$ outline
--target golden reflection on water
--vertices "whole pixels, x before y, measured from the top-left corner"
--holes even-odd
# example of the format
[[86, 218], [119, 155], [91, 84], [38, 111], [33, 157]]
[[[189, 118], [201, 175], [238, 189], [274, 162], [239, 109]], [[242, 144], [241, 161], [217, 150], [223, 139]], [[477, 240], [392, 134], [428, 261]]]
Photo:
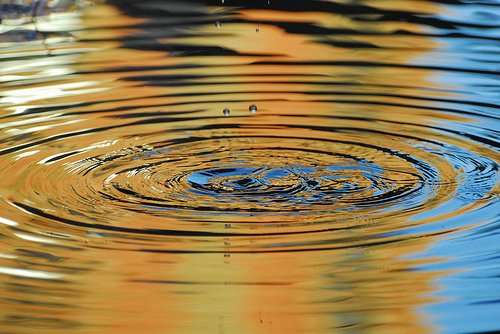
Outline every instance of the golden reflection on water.
[[[138, 252], [115, 252], [110, 257], [109, 250], [101, 251], [90, 246], [80, 256], [76, 264], [72, 251], [62, 250], [55, 252], [67, 266], [80, 268], [68, 272], [62, 280], [38, 280], [8, 277], [4, 280], [3, 297], [8, 299], [10, 295], [28, 298], [33, 304], [19, 304], [0, 312], [4, 319], [16, 314], [26, 326], [20, 331], [14, 318], [8, 326], [22, 333], [52, 333], [56, 330], [65, 331], [67, 326], [76, 333], [136, 333], [142, 331], [149, 333], [198, 333], [206, 329], [228, 332], [249, 333], [257, 332], [276, 333], [332, 332], [351, 323], [366, 323], [371, 325], [357, 330], [378, 333], [427, 333], [432, 331], [421, 324], [427, 322], [415, 311], [419, 306], [432, 300], [424, 296], [432, 291], [431, 281], [441, 273], [416, 272], [410, 269], [416, 262], [401, 260], [401, 254], [417, 251], [426, 246], [413, 241], [391, 250], [386, 247], [376, 247], [367, 252], [360, 250], [274, 254], [233, 254], [229, 257], [222, 255], [163, 255]], [[44, 322], [50, 324], [50, 319], [58, 319], [55, 329], [53, 324], [44, 329]], [[50, 271], [50, 266], [39, 265], [41, 270]], [[64, 260], [65, 252], [71, 260]]]
[[[38, 164], [43, 158], [74, 150], [92, 149], [96, 156], [131, 146], [143, 132], [167, 140], [179, 134], [163, 134], [168, 122], [133, 127], [133, 133], [126, 127], [100, 133], [79, 136], [74, 140], [60, 141], [19, 154], [11, 164], [11, 179], [1, 179], [2, 205], [0, 268], [4, 268], [0, 293], [2, 327], [5, 333], [149, 333], [333, 333], [337, 332], [402, 333], [431, 333], [436, 331], [418, 309], [434, 299], [428, 297], [434, 290], [433, 281], [445, 272], [415, 271], [418, 261], [403, 257], [425, 250], [438, 236], [414, 237], [402, 242], [341, 249], [328, 249], [328, 243], [343, 239], [353, 243], [406, 224], [415, 211], [396, 215], [382, 225], [365, 220], [353, 222], [347, 211], [342, 225], [346, 227], [358, 224], [360, 228], [329, 233], [326, 241], [323, 234], [289, 237], [288, 242], [304, 242], [304, 249], [325, 247], [318, 251], [280, 252], [280, 237], [165, 237], [157, 249], [175, 251], [180, 253], [149, 252], [146, 239], [127, 234], [118, 237], [112, 233], [90, 236], [81, 228], [38, 218], [4, 203], [28, 194], [25, 184], [36, 184], [36, 196], [26, 199], [50, 211], [55, 201], [45, 191], [54, 191], [55, 180], [27, 173], [23, 166]], [[245, 66], [249, 62], [268, 60], [260, 56], [176, 57], [161, 51], [122, 49], [120, 39], [142, 30], [129, 27], [145, 20], [128, 18], [110, 6], [100, 5], [87, 10], [82, 20], [87, 29], [77, 32], [78, 42], [65, 44], [60, 51], [69, 56], [56, 59], [50, 68], [64, 74], [53, 78], [53, 83], [29, 81], [27, 85], [14, 85], [3, 91], [4, 115], [32, 106], [62, 105], [74, 102], [101, 102], [92, 107], [91, 114], [85, 105], [66, 109], [63, 117], [48, 113], [18, 123], [2, 124], [20, 139], [10, 145], [57, 136], [63, 127], [65, 133], [129, 123], [129, 119], [117, 119], [124, 107], [139, 112], [154, 112], [166, 105], [171, 112], [188, 110], [182, 103], [187, 98], [180, 93], [202, 91], [214, 95], [189, 96], [191, 109], [214, 101], [200, 116], [220, 116], [228, 95], [234, 101], [231, 114], [237, 118], [246, 112], [248, 101], [266, 101], [259, 104], [259, 118], [239, 118], [242, 129], [215, 129], [207, 135], [236, 134], [260, 125], [255, 132], [263, 136], [322, 136], [284, 127], [290, 125], [317, 124], [317, 119], [299, 117], [306, 113], [325, 116], [323, 126], [360, 127], [364, 123], [351, 119], [325, 118], [333, 113], [338, 116], [378, 117], [373, 129], [400, 134], [420, 132], [424, 138], [427, 134], [420, 126], [443, 120], [460, 120], [459, 116], [418, 109], [424, 104], [436, 108], [440, 103], [431, 100], [419, 101], [391, 95], [418, 96], [427, 87], [426, 96], [445, 98], [453, 95], [427, 79], [434, 73], [425, 69], [386, 67], [360, 68], [352, 66], [304, 65], [287, 66], [268, 64]], [[276, 54], [272, 61], [340, 60], [407, 63], [440, 46], [427, 37], [355, 36], [358, 41], [378, 44], [381, 49], [359, 49], [337, 48], [317, 42], [312, 36], [288, 33], [278, 27], [262, 24], [257, 34], [255, 25], [248, 23], [224, 23], [220, 29], [208, 24], [200, 29], [214, 34], [161, 40], [162, 44], [174, 43], [217, 45], [244, 53]], [[316, 21], [320, 26], [389, 31], [397, 29], [419, 30], [418, 26], [402, 22], [368, 24], [364, 27], [339, 15], [301, 12], [294, 17], [297, 21]], [[344, 103], [360, 97], [343, 94], [351, 88], [339, 84], [335, 104], [320, 95], [304, 94], [308, 92], [331, 92], [332, 86], [289, 82], [304, 81], [304, 72], [309, 76], [320, 75], [315, 82], [328, 82], [340, 78], [356, 81], [368, 93], [385, 85], [387, 96], [367, 96], [357, 103]], [[143, 65], [158, 69], [133, 72], [130, 76], [205, 74], [197, 80], [202, 86], [160, 87], [141, 80], [125, 81], [117, 68]], [[116, 216], [110, 211], [95, 220], [110, 218], [110, 224], [147, 228], [176, 227], [178, 216], [149, 216], [131, 212], [128, 216]], [[239, 15], [248, 20], [289, 21], [291, 15], [271, 10], [240, 10]], [[252, 217], [253, 225], [246, 216], [231, 216], [229, 221], [237, 229], [247, 226], [258, 227], [263, 233], [272, 232], [276, 227], [264, 225], [268, 216]], [[447, 160], [429, 156], [447, 179], [457, 175]], [[309, 231], [307, 216], [281, 218], [295, 222], [290, 231]], [[198, 222], [180, 221], [204, 231], [225, 230], [222, 225]], [[203, 126], [206, 119], [192, 118], [174, 123], [174, 128]], [[405, 125], [395, 125], [390, 122], [395, 111], [409, 115]], [[174, 69], [161, 67], [183, 64], [222, 65], [226, 66]], [[445, 197], [457, 189], [452, 183], [438, 189], [436, 197]], [[364, 141], [347, 132], [335, 135], [337, 139]], [[406, 143], [393, 143], [395, 147], [412, 154], [412, 148]], [[213, 124], [232, 124], [236, 119], [220, 117]], [[62, 210], [52, 214], [70, 219], [75, 213]], [[439, 8], [425, 2], [421, 10], [432, 13]], [[214, 215], [204, 219], [223, 222], [225, 215]], [[406, 86], [395, 91], [392, 82], [406, 82]], [[378, 5], [400, 8], [401, 4], [374, 2]], [[76, 184], [77, 188], [102, 187], [97, 184]], [[38, 70], [34, 68], [22, 75], [37, 77]], [[461, 143], [472, 151], [479, 150], [473, 144]], [[45, 170], [48, 176], [55, 166], [48, 164]], [[23, 232], [16, 231], [16, 223], [23, 224]], [[422, 211], [440, 205], [429, 203]], [[62, 229], [61, 235], [45, 233]], [[443, 133], [448, 143], [456, 140]], [[11, 271], [21, 265], [24, 272]], [[207, 136], [206, 132], [185, 134]], [[216, 253], [196, 253], [205, 249]], [[70, 158], [66, 170], [72, 171]], [[386, 46], [398, 47], [395, 53]], [[400, 182], [414, 182], [403, 177]], [[184, 255], [183, 250], [196, 250]]]

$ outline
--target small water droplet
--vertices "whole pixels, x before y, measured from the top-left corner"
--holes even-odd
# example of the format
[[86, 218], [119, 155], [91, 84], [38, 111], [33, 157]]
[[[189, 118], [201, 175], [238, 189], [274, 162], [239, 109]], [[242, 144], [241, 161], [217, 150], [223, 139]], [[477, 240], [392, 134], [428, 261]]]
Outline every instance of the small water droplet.
[[223, 111], [224, 116], [229, 116], [230, 114], [230, 109], [229, 108], [225, 108]]
[[221, 28], [221, 22], [220, 21], [216, 21], [215, 24], [215, 25], [217, 28]]
[[249, 111], [253, 113], [255, 113], [257, 110], [257, 106], [254, 104], [253, 104], [249, 106]]

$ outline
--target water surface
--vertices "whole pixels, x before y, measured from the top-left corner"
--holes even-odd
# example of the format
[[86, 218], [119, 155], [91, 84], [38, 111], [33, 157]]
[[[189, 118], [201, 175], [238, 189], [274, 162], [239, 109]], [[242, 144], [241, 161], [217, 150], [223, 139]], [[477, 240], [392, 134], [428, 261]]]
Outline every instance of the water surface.
[[500, 330], [499, 294], [499, 97], [500, 7], [497, 1], [318, 1], [114, 1], [103, 2], [2, 2], [0, 33], [0, 333], [478, 333]]

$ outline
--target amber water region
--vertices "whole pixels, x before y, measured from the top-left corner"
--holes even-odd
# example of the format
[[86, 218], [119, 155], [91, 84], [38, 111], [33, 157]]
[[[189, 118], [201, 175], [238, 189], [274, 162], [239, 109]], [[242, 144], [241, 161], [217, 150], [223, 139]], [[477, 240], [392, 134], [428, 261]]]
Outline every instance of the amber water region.
[[500, 329], [499, 136], [500, 126], [500, 3], [496, 0], [276, 0], [0, 1], [0, 334], [329, 333], [491, 333]]

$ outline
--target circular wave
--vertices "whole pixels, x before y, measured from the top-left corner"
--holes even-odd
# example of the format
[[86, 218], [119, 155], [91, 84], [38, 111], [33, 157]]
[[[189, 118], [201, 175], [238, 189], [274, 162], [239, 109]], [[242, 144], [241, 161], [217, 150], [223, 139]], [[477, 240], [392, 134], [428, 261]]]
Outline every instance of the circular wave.
[[14, 1], [18, 4], [0, 4], [0, 309], [0, 326], [8, 333], [131, 332], [139, 328], [160, 333], [226, 331], [293, 333], [373, 332], [418, 333], [441, 332], [486, 332], [498, 330], [498, 276], [500, 189], [499, 74], [498, 1], [422, 0], [410, 7], [407, 1], [293, 1], [189, 0], [149, 1], [114, 0], [68, 1]]
[[[9, 68], [1, 103], [11, 112], [1, 116], [6, 130], [0, 138], [0, 194], [7, 219], [21, 219], [23, 228], [81, 234], [95, 233], [118, 235], [117, 243], [130, 239], [155, 241], [153, 249], [170, 237], [259, 237], [265, 249], [298, 250], [322, 247], [350, 247], [391, 240], [392, 236], [444, 233], [467, 223], [442, 224], [447, 220], [487, 207], [498, 195], [498, 134], [493, 125], [498, 119], [490, 81], [496, 74], [490, 61], [466, 59], [460, 66], [428, 59], [428, 53], [449, 51], [436, 42], [461, 37], [438, 30], [461, 23], [404, 11], [396, 13], [406, 21], [426, 27], [428, 31], [405, 31], [389, 19], [395, 10], [356, 4], [337, 4], [314, 1], [313, 11], [326, 15], [323, 21], [294, 20], [292, 13], [308, 9], [300, 5], [260, 4], [214, 12], [203, 6], [140, 5], [127, 2], [111, 2], [130, 16], [110, 27], [106, 18], [123, 15], [108, 8], [95, 19], [85, 21], [90, 27], [68, 30], [75, 39], [63, 40], [44, 35], [43, 50], [54, 57], [37, 64], [32, 53], [21, 55], [10, 45], [4, 59], [26, 63], [22, 69]], [[470, 79], [464, 87], [453, 87], [432, 81], [439, 76]], [[465, 48], [486, 47], [493, 37], [477, 32], [469, 38], [482, 45], [463, 44]], [[344, 29], [328, 25], [326, 16], [334, 20], [340, 15], [345, 18]], [[243, 241], [246, 251], [253, 250], [255, 239]], [[483, 93], [481, 99], [469, 95], [477, 88]], [[486, 31], [492, 27], [478, 22], [476, 28]], [[380, 15], [374, 17], [355, 14], [374, 11]], [[212, 244], [209, 251], [221, 251], [220, 245]], [[268, 14], [258, 17], [260, 6]], [[307, 235], [301, 239], [293, 239], [294, 234]]]
[[[13, 205], [37, 217], [75, 227], [94, 228], [103, 233], [132, 233], [138, 236], [243, 236], [290, 235], [372, 227], [390, 233], [426, 222], [438, 222], [440, 217], [462, 213], [468, 203], [472, 210], [477, 202], [492, 196], [498, 164], [463, 148], [441, 144], [427, 137], [429, 130], [406, 124], [416, 131], [428, 132], [419, 137], [397, 131], [391, 132], [363, 128], [364, 121], [357, 123], [358, 127], [343, 127], [342, 122], [353, 123], [350, 119], [335, 119], [336, 126], [318, 128], [306, 125], [281, 124], [280, 128], [271, 130], [264, 124], [255, 123], [250, 127], [240, 127], [226, 118], [227, 122], [219, 127], [180, 128], [171, 132], [145, 132], [143, 127], [150, 124], [130, 124], [109, 130], [107, 136], [114, 137], [117, 131], [136, 129], [140, 135], [96, 143], [70, 151], [47, 156], [48, 147], [57, 145], [57, 139], [29, 157], [37, 162], [18, 169], [18, 179], [23, 181], [23, 189], [18, 189], [8, 197]], [[20, 167], [13, 165], [2, 170], [7, 174]], [[390, 130], [393, 124], [387, 123], [384, 130]]]

